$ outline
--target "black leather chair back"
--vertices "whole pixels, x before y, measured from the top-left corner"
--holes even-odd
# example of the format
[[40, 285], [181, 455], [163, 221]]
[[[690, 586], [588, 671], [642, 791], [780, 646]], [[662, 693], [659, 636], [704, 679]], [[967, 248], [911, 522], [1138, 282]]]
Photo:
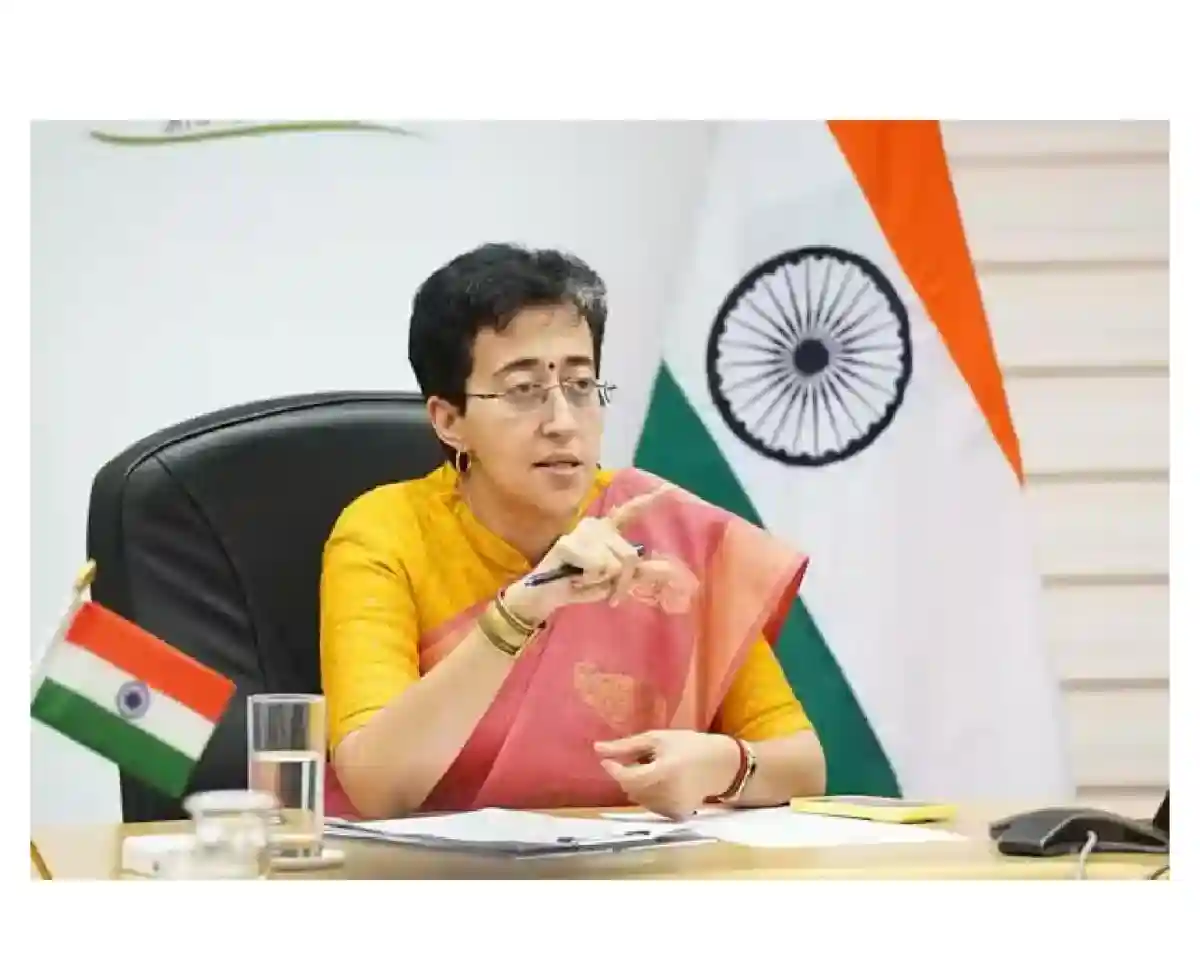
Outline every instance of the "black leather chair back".
[[[100, 469], [92, 485], [87, 530], [87, 555], [98, 563], [92, 598], [237, 682], [237, 694], [199, 763], [187, 792], [246, 787], [246, 696], [259, 692], [319, 692], [319, 579], [323, 545], [339, 513], [354, 497], [379, 484], [415, 478], [435, 468], [444, 458], [419, 396], [399, 393], [326, 393], [275, 399], [230, 408], [172, 426], [134, 444]], [[123, 819], [127, 822], [184, 818], [181, 802], [121, 776]]]

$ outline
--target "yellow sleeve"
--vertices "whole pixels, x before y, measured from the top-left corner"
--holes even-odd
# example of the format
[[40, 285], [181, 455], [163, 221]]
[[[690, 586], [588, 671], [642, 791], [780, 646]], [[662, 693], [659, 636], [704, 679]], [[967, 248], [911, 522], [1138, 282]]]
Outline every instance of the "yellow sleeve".
[[763, 636], [752, 645], [745, 661], [738, 671], [718, 711], [713, 727], [715, 731], [732, 735], [748, 741], [759, 741], [791, 735], [811, 728], [811, 723], [786, 678], [774, 652]]
[[340, 517], [324, 548], [320, 591], [320, 650], [322, 684], [326, 700], [329, 744], [332, 751], [348, 733], [359, 728], [407, 686], [419, 678], [419, 628], [411, 584], [389, 537], [388, 519], [395, 521], [366, 500], [351, 505]]

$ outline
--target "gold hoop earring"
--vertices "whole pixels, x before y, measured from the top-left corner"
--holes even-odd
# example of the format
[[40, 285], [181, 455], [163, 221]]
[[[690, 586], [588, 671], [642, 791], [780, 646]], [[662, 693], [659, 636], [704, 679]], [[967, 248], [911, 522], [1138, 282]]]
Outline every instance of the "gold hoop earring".
[[457, 473], [464, 476], [467, 474], [470, 466], [470, 456], [465, 450], [456, 450], [454, 457], [454, 467]]

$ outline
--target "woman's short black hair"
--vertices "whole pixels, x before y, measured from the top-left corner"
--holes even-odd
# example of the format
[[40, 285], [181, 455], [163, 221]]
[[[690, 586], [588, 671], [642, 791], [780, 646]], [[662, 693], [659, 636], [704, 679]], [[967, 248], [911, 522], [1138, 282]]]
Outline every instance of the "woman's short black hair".
[[414, 298], [409, 333], [409, 359], [425, 399], [437, 396], [464, 410], [466, 383], [472, 370], [474, 342], [481, 329], [503, 330], [520, 311], [529, 307], [568, 304], [575, 306], [590, 329], [598, 371], [607, 312], [605, 287], [598, 274], [579, 258], [557, 249], [529, 249], [515, 244], [490, 243], [461, 254], [431, 274], [418, 289]]

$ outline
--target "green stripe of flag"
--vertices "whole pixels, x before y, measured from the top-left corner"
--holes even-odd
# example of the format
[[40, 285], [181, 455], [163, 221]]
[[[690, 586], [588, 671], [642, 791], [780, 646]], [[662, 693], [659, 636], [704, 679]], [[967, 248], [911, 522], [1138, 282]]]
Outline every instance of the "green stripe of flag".
[[186, 789], [194, 764], [194, 760], [135, 725], [107, 711], [95, 703], [50, 679], [45, 679], [39, 688], [31, 707], [31, 715], [71, 739], [112, 761], [125, 773], [132, 775], [173, 797], [179, 797]]
[[[801, 599], [797, 596], [774, 647], [780, 664], [815, 728], [827, 757], [827, 793], [899, 797], [897, 779], [851, 688]], [[693, 409], [665, 363], [659, 367], [647, 416], [635, 456], [635, 465], [677, 483], [708, 502], [721, 507], [762, 528], [762, 522], [717, 445]]]

